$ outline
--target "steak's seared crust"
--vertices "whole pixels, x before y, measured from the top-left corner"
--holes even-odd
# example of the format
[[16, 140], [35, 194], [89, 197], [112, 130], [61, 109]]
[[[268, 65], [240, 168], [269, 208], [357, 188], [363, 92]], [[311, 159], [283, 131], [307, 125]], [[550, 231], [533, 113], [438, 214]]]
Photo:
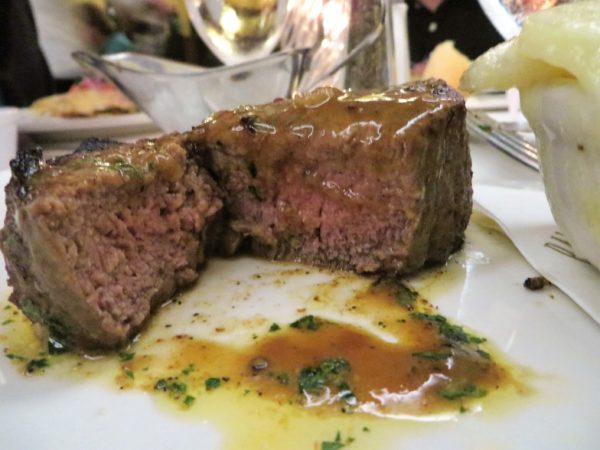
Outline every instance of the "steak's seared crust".
[[44, 323], [57, 338], [72, 346], [85, 349], [112, 348], [122, 345], [138, 331], [152, 309], [174, 295], [177, 290], [195, 281], [204, 256], [204, 233], [221, 207], [216, 185], [179, 144], [179, 137], [169, 136], [155, 141], [141, 141], [133, 145], [117, 145], [101, 151], [88, 151], [44, 164], [23, 153], [13, 165], [13, 178], [7, 188], [7, 214], [0, 241], [13, 291], [11, 298], [33, 321]]
[[472, 205], [471, 168], [465, 125], [465, 106], [461, 96], [442, 82], [430, 81], [363, 96], [328, 88], [319, 89], [310, 94], [257, 107], [242, 107], [236, 110], [218, 113], [187, 135], [187, 148], [205, 156], [207, 166], [225, 192], [225, 205], [231, 229], [242, 238], [248, 238], [254, 253], [276, 259], [300, 261], [368, 273], [404, 274], [415, 271], [428, 263], [442, 262], [462, 244]]
[[196, 279], [207, 250], [219, 244], [222, 252], [234, 253], [245, 239], [254, 253], [276, 259], [293, 260], [367, 273], [402, 274], [412, 272], [429, 263], [442, 262], [461, 245], [471, 210], [471, 168], [465, 125], [465, 105], [460, 95], [441, 82], [430, 81], [363, 96], [326, 87], [293, 99], [218, 113], [189, 133], [124, 145], [107, 141], [90, 142], [73, 154], [44, 164], [39, 150], [21, 154], [11, 164], [14, 175], [6, 188], [7, 214], [0, 239], [13, 292], [11, 298], [32, 321], [44, 323], [58, 340], [79, 349], [107, 349], [121, 346], [138, 331], [153, 309]]

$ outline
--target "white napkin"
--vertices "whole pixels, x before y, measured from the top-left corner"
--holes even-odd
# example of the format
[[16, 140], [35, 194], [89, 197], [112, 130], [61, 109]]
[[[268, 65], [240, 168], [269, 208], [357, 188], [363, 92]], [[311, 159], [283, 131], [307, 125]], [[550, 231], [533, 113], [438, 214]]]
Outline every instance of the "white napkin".
[[553, 218], [544, 191], [530, 190], [484, 185], [474, 185], [475, 208], [494, 219], [502, 228], [525, 258], [536, 270], [566, 294], [596, 321], [600, 324], [600, 272], [591, 265], [556, 251], [553, 247], [564, 247], [556, 233], [558, 229]]

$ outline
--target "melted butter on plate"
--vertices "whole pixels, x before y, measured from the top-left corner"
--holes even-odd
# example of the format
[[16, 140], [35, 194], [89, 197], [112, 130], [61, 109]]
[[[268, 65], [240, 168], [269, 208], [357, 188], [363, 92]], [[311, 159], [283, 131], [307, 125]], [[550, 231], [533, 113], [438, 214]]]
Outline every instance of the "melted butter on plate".
[[2, 325], [0, 343], [19, 370], [86, 383], [98, 381], [123, 390], [142, 390], [154, 396], [159, 407], [186, 420], [208, 420], [220, 429], [224, 448], [319, 448], [322, 441], [334, 442], [339, 430], [341, 443], [360, 442], [360, 448], [379, 448], [389, 437], [405, 430], [427, 426], [423, 422], [439, 421], [440, 428], [471, 414], [505, 409], [530, 390], [523, 384], [523, 373], [502, 359], [498, 351], [477, 334], [444, 319], [422, 295], [435, 299], [436, 293], [461, 290], [469, 264], [481, 263], [481, 255], [465, 255], [451, 259], [445, 267], [428, 270], [402, 284], [398, 281], [363, 277], [293, 264], [274, 263], [246, 257], [210, 261], [196, 286], [159, 310], [146, 329], [129, 347], [115, 355], [83, 357], [70, 354], [48, 355], [40, 335], [13, 305], [0, 304]]

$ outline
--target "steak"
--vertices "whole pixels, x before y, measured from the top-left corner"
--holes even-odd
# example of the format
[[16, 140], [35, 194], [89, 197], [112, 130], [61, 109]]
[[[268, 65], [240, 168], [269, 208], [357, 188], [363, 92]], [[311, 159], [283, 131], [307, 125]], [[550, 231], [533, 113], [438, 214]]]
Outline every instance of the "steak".
[[156, 140], [145, 140], [132, 145], [119, 145], [102, 142], [46, 164], [41, 161], [41, 151], [23, 152], [12, 162], [13, 178], [6, 188], [7, 213], [0, 241], [13, 291], [10, 298], [33, 321], [46, 325], [55, 339], [69, 346], [84, 349], [107, 349], [122, 346], [138, 331], [153, 309], [196, 280], [199, 267], [204, 260], [204, 243], [222, 205], [218, 188], [208, 174], [186, 152], [177, 136], [169, 136]]
[[225, 193], [224, 204], [228, 227], [225, 252], [232, 252], [245, 242], [252, 253], [279, 260], [289, 260], [365, 273], [400, 275], [413, 272], [427, 264], [444, 262], [462, 244], [472, 205], [471, 166], [465, 122], [466, 111], [463, 98], [443, 82], [431, 80], [406, 85], [375, 94], [346, 93], [334, 88], [320, 88], [309, 94], [256, 107], [246, 106], [217, 114], [186, 135], [186, 147], [193, 153], [205, 158], [205, 165]]
[[214, 251], [230, 255], [245, 249], [271, 259], [295, 261], [359, 272], [401, 275], [413, 272], [427, 264], [444, 262], [462, 244], [472, 205], [471, 168], [465, 125], [466, 111], [462, 97], [439, 80], [413, 83], [374, 94], [346, 93], [333, 88], [321, 88], [307, 94], [261, 106], [247, 106], [216, 114], [188, 133], [125, 144], [98, 140], [88, 142], [73, 154], [43, 163], [40, 150], [21, 152], [11, 163], [13, 176], [6, 190], [7, 213], [0, 241], [13, 291], [10, 298], [31, 320], [46, 325], [54, 338], [71, 347], [86, 350], [118, 348], [139, 331], [153, 309], [196, 280], [205, 257]]

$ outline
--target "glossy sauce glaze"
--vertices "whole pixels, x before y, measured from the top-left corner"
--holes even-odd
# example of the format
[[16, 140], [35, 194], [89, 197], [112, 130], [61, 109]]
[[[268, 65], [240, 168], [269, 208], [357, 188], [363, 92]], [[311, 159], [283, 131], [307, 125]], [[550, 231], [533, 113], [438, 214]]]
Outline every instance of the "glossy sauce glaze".
[[[275, 101], [266, 105], [241, 107], [235, 110], [218, 112], [188, 134], [186, 138], [210, 146], [216, 145], [232, 155], [247, 155], [252, 157], [260, 176], [262, 167], [270, 167], [288, 158], [294, 159], [296, 154], [302, 159], [326, 160], [352, 162], [357, 171], [363, 169], [359, 164], [362, 159], [370, 164], [370, 169], [384, 176], [393, 175], [388, 172], [393, 168], [396, 176], [401, 176], [393, 162], [408, 152], [424, 152], [428, 141], [440, 121], [442, 130], [453, 114], [465, 114], [464, 99], [456, 92], [441, 82], [429, 81], [410, 84], [373, 94], [347, 92], [331, 87], [318, 88], [309, 93], [296, 95], [293, 99]], [[415, 169], [409, 166], [402, 168], [403, 172], [410, 173]], [[270, 151], [263, 151], [264, 145], [270, 145]], [[328, 179], [323, 172], [319, 178]]]
[[[272, 135], [277, 134], [284, 135], [290, 132], [298, 137], [309, 138], [315, 136], [346, 139], [350, 136], [356, 136], [359, 140], [363, 134], [368, 140], [363, 144], [372, 144], [384, 137], [383, 128], [386, 135], [398, 137], [406, 131], [410, 131], [419, 125], [427, 115], [434, 114], [442, 109], [464, 105], [464, 99], [455, 91], [442, 84], [430, 80], [422, 83], [415, 83], [394, 88], [373, 94], [366, 94], [358, 92], [345, 92], [333, 87], [324, 87], [305, 94], [298, 94], [291, 100], [282, 99], [267, 105], [241, 107], [231, 111], [224, 111], [216, 113], [204, 122], [211, 127], [225, 128], [235, 133], [247, 133]], [[200, 132], [204, 132], [204, 124], [195, 129]]]
[[48, 162], [39, 161], [36, 168], [31, 167], [25, 181], [28, 189], [36, 189], [40, 184], [45, 192], [52, 193], [55, 189], [61, 191], [70, 186], [80, 192], [92, 191], [102, 182], [113, 188], [133, 182], [137, 186], [148, 185], [158, 177], [174, 183], [183, 176], [186, 162], [186, 151], [181, 145], [180, 138], [175, 135], [167, 135], [155, 140], [151, 139], [140, 140], [133, 144], [124, 144], [113, 141], [91, 140], [82, 144], [82, 149], [75, 153], [57, 158]]
[[254, 253], [275, 259], [300, 261], [321, 266], [341, 268], [366, 273], [402, 274], [414, 272], [428, 262], [442, 262], [460, 246], [471, 209], [471, 166], [464, 123], [465, 113], [464, 98], [440, 81], [428, 80], [390, 89], [376, 94], [346, 93], [334, 88], [320, 88], [310, 93], [264, 105], [243, 107], [217, 114], [187, 134], [188, 145], [198, 153], [210, 154], [208, 164], [226, 195], [226, 207], [232, 219], [233, 228], [247, 238]]
[[[39, 374], [87, 383], [101, 379], [123, 390], [145, 390], [172, 413], [215, 422], [224, 433], [224, 448], [239, 448], [246, 439], [256, 439], [243, 448], [259, 448], [265, 436], [282, 446], [293, 435], [300, 446], [330, 432], [333, 441], [336, 428], [370, 446], [386, 435], [380, 417], [423, 421], [448, 419], [481, 410], [482, 404], [509, 392], [523, 393], [523, 388], [508, 365], [496, 362], [499, 355], [483, 339], [443, 319], [427, 301], [398, 281], [368, 279], [345, 273], [336, 273], [300, 266], [245, 260], [218, 261], [209, 266], [206, 279], [200, 279], [199, 288], [163, 308], [136, 342], [117, 354], [91, 358], [67, 354], [49, 355], [43, 342], [28, 321], [11, 305], [1, 305], [2, 331], [0, 338], [5, 354], [26, 376]], [[446, 269], [424, 276], [433, 286], [453, 273], [452, 263]], [[237, 313], [257, 301], [256, 295], [264, 295], [259, 312]], [[255, 263], [254, 273], [244, 279], [238, 271]]]

